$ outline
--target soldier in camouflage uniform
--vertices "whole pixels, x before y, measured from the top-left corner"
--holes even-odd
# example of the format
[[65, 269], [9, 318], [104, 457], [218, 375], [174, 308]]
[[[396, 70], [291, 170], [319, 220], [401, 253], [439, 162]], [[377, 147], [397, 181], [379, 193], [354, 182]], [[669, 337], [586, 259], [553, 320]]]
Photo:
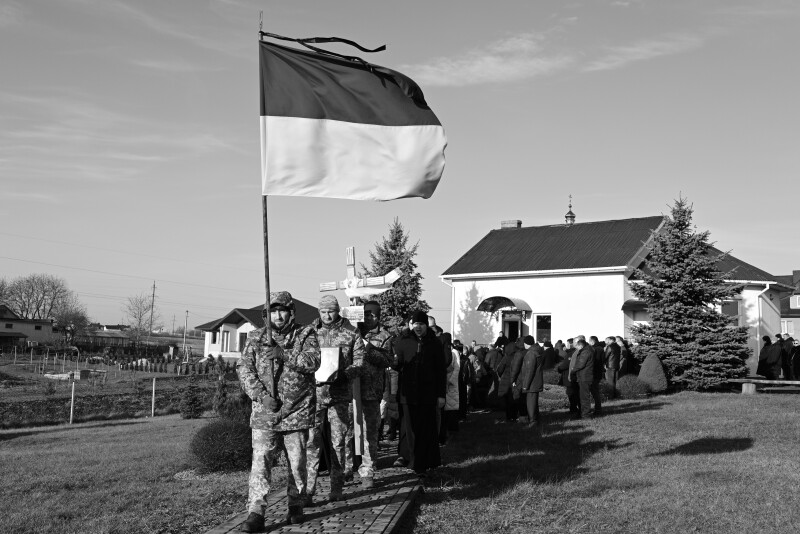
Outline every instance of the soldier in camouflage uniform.
[[308, 457], [308, 492], [309, 498], [315, 494], [320, 452], [323, 438], [322, 427], [326, 417], [330, 424], [331, 453], [329, 466], [331, 487], [329, 501], [333, 502], [341, 500], [344, 483], [343, 468], [345, 464], [345, 444], [348, 427], [352, 424], [349, 409], [352, 399], [352, 379], [360, 374], [364, 356], [364, 343], [355, 327], [346, 319], [339, 315], [339, 303], [333, 295], [325, 295], [319, 302], [320, 318], [313, 322], [312, 326], [316, 332], [320, 348], [339, 348], [339, 368], [335, 379], [330, 383], [318, 384], [316, 390], [317, 400], [316, 415], [314, 427], [309, 431]]
[[362, 462], [359, 468], [359, 474], [364, 488], [368, 489], [373, 487], [374, 467], [377, 457], [380, 423], [381, 425], [380, 404], [384, 390], [384, 378], [387, 368], [391, 365], [393, 358], [392, 344], [393, 338], [389, 332], [380, 325], [381, 308], [379, 303], [373, 300], [364, 303], [364, 321], [360, 327], [360, 332], [365, 343], [365, 363], [360, 376], [360, 386], [365, 442], [362, 454]]
[[309, 429], [314, 424], [315, 402], [315, 388], [314, 373], [320, 366], [319, 346], [314, 328], [299, 326], [294, 320], [294, 301], [288, 292], [271, 293], [268, 313], [264, 314], [271, 324], [271, 340], [267, 338], [267, 328], [260, 328], [250, 332], [237, 368], [242, 387], [253, 402], [251, 418], [253, 457], [249, 480], [248, 517], [240, 529], [245, 532], [263, 532], [265, 528], [263, 512], [271, 484], [271, 468], [282, 444], [286, 450], [289, 469], [287, 475], [288, 519], [292, 524], [303, 521], [303, 505], [307, 498], [306, 453]]

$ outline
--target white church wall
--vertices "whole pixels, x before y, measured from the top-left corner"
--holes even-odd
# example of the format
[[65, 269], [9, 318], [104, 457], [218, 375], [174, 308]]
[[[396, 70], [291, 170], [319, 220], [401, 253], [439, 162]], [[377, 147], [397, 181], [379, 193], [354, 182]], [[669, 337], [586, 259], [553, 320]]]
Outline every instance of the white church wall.
[[[493, 296], [502, 296], [522, 299], [530, 305], [532, 310], [525, 323], [530, 333], [534, 334], [533, 316], [537, 314], [550, 314], [552, 318], [552, 340], [566, 339], [579, 334], [595, 335], [602, 339], [608, 335], [624, 335], [625, 319], [621, 309], [626, 296], [626, 283], [622, 273], [566, 275], [541, 277], [497, 278], [452, 281], [453, 305], [450, 322], [457, 326], [461, 308], [474, 282], [478, 290], [481, 300]], [[501, 328], [499, 313], [497, 318], [492, 324], [493, 334], [495, 338]]]

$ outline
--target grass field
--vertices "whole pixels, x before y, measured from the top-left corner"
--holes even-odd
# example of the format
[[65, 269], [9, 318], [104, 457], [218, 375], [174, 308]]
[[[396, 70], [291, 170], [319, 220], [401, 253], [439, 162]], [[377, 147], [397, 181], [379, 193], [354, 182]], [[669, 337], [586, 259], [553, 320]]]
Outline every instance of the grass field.
[[[800, 396], [683, 393], [640, 400], [610, 402], [605, 418], [569, 422], [561, 405], [561, 388], [555, 387], [545, 394], [545, 422], [539, 430], [493, 423], [498, 414], [474, 414], [442, 451], [445, 464], [430, 478], [424, 495], [418, 500], [410, 527], [414, 532], [451, 534], [496, 532], [711, 533], [749, 532], [794, 533], [800, 531], [800, 423], [797, 418]], [[200, 533], [245, 508], [247, 474], [243, 472], [197, 478], [189, 469], [188, 443], [195, 430], [206, 421], [169, 417], [33, 429], [0, 431], [1, 502], [0, 532], [119, 533]]]

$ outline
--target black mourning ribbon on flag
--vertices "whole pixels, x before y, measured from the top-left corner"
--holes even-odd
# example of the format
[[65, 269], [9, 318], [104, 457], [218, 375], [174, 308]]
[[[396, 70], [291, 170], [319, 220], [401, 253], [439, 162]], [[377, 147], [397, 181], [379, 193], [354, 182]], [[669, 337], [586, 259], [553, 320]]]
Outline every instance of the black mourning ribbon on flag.
[[260, 37], [267, 37], [275, 39], [296, 42], [309, 49], [318, 53], [360, 63], [371, 71], [373, 71], [372, 66], [361, 58], [356, 56], [349, 56], [326, 50], [309, 44], [310, 43], [341, 43], [346, 44], [367, 53], [373, 53], [386, 50], [386, 45], [382, 45], [374, 49], [368, 49], [351, 40], [337, 37], [320, 37], [298, 38], [287, 37], [267, 32], [259, 31]]

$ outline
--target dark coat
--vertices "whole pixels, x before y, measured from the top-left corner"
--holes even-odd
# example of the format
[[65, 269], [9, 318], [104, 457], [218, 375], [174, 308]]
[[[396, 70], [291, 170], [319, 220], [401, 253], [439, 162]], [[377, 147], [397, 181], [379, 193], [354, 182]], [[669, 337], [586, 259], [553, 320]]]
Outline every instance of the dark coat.
[[544, 390], [543, 374], [546, 357], [546, 350], [537, 344], [533, 344], [530, 349], [526, 351], [523, 357], [521, 369], [518, 382], [523, 392], [540, 392]]
[[620, 370], [620, 364], [621, 350], [619, 346], [615, 341], [611, 343], [607, 344], [604, 350], [604, 362], [605, 368], [615, 370]]
[[569, 355], [565, 358], [560, 361], [556, 367], [556, 370], [561, 373], [560, 385], [562, 385], [565, 387], [573, 387], [576, 385], [570, 380], [569, 371], [571, 360], [571, 356], [574, 352], [574, 350], [571, 350]]
[[577, 351], [573, 354], [574, 362], [572, 369], [572, 373], [575, 377], [575, 382], [592, 382], [595, 380], [596, 362], [596, 353], [591, 345], [587, 345], [581, 350]]
[[412, 332], [404, 333], [397, 341], [394, 346], [395, 356], [392, 367], [398, 371], [398, 402], [405, 404], [436, 404], [438, 398], [446, 398], [446, 369], [442, 345], [430, 328], [421, 340]]
[[800, 346], [793, 346], [790, 355], [790, 365], [793, 372], [793, 380], [800, 380]]
[[555, 348], [547, 343], [544, 347], [543, 351], [544, 363], [544, 369], [550, 369], [554, 367], [559, 359]]
[[[524, 346], [520, 339], [518, 344], [508, 345], [512, 349], [507, 349], [503, 358], [498, 366], [497, 371], [500, 378], [499, 381], [498, 395], [502, 397], [511, 390], [513, 384], [516, 383], [519, 376], [525, 351]], [[518, 398], [520, 390], [519, 386], [513, 389], [514, 398]]]
[[777, 343], [772, 343], [763, 347], [759, 355], [759, 359], [756, 373], [771, 380], [776, 380], [780, 376], [782, 355], [783, 350], [781, 345]]
[[604, 378], [605, 374], [605, 348], [603, 344], [599, 343], [593, 346], [588, 346], [593, 349], [594, 355], [594, 369], [593, 369], [595, 381], [599, 382]]
[[500, 352], [496, 348], [492, 348], [486, 353], [485, 360], [485, 364], [490, 370], [495, 371], [501, 360], [502, 356]]

